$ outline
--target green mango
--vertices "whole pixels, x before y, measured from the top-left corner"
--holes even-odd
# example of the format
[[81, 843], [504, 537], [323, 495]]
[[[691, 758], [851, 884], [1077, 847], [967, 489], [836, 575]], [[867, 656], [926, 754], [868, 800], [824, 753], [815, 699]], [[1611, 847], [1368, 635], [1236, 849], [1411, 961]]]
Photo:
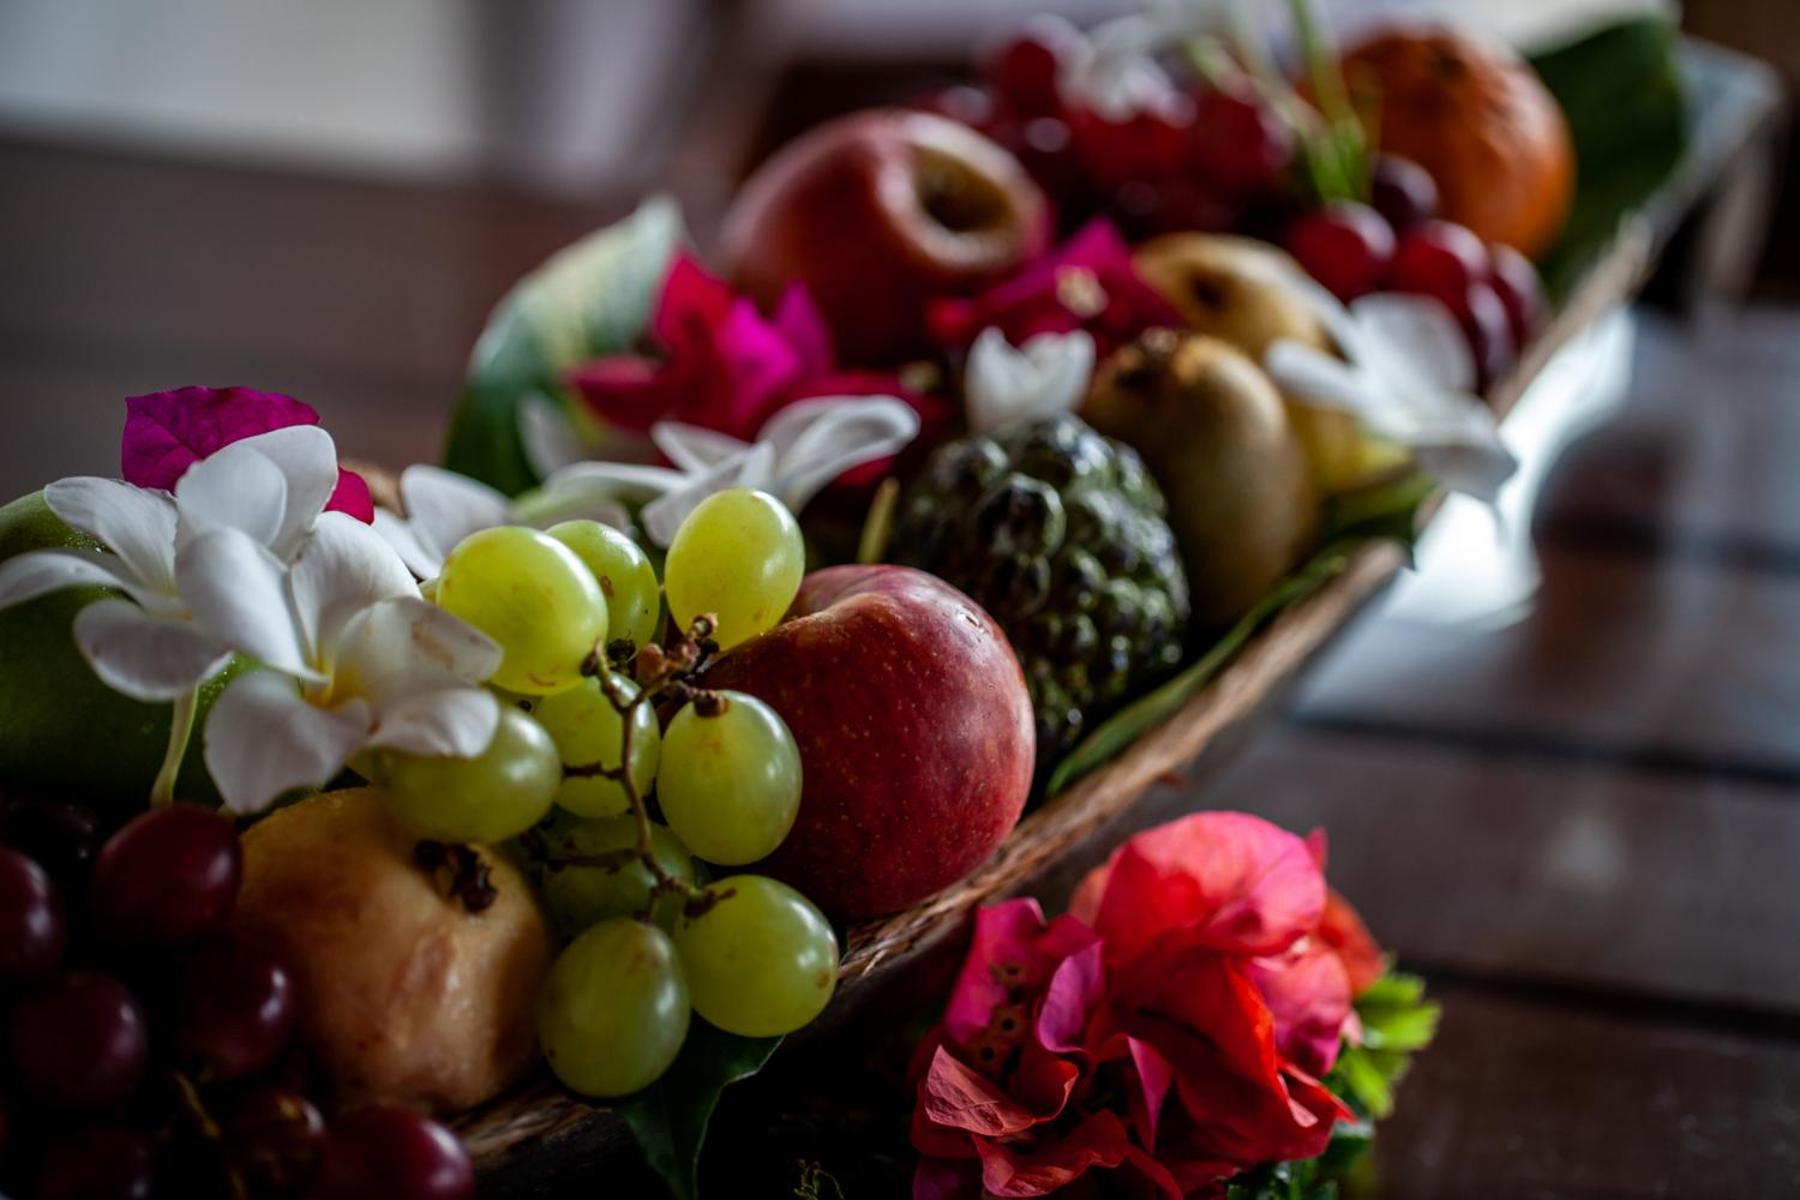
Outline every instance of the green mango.
[[[143, 703], [118, 694], [97, 678], [72, 640], [73, 616], [85, 605], [114, 592], [100, 587], [69, 588], [0, 610], [0, 782], [59, 798], [80, 798], [109, 807], [130, 808], [144, 803], [166, 752], [172, 706]], [[33, 549], [64, 547], [98, 552], [101, 544], [60, 521], [37, 492], [0, 507], [0, 562]], [[223, 673], [203, 685], [195, 729], [177, 781], [176, 798], [215, 806], [219, 794], [202, 761], [200, 732], [213, 700], [228, 681], [251, 664], [235, 658]]]

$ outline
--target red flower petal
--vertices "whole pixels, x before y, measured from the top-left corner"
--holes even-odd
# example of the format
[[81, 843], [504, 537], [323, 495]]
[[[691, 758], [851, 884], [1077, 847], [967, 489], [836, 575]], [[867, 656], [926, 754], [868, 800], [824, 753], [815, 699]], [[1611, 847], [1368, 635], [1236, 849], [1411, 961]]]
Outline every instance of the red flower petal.
[[672, 261], [666, 273], [648, 326], [651, 337], [672, 355], [681, 353], [709, 340], [711, 332], [723, 321], [736, 298], [730, 286], [709, 273], [689, 254], [681, 251]]
[[1167, 931], [1186, 930], [1204, 945], [1247, 956], [1279, 953], [1316, 926], [1325, 906], [1325, 883], [1305, 841], [1259, 818], [1241, 813], [1198, 813], [1135, 835], [1081, 883], [1070, 912], [1089, 923], [1106, 941], [1108, 965], [1129, 961]]
[[1100, 1001], [1102, 992], [1102, 944], [1096, 942], [1065, 959], [1056, 967], [1041, 1002], [1036, 1023], [1037, 1040], [1048, 1050], [1061, 1053], [1076, 1053], [1081, 1049], [1085, 1030], [1092, 1012]]
[[374, 505], [368, 484], [361, 475], [340, 467], [338, 481], [326, 505], [326, 510], [346, 513], [365, 523], [372, 524], [374, 519]]
[[965, 1046], [987, 1027], [996, 1008], [1017, 998], [1025, 989], [1042, 989], [1062, 961], [1098, 942], [1093, 932], [1075, 918], [1064, 916], [1047, 923], [1035, 899], [1021, 898], [981, 908], [976, 915], [970, 949], [954, 987], [942, 1026], [953, 1045]]
[[1055, 1060], [1060, 1066], [1060, 1086], [1056, 1088], [1047, 1111], [1033, 1111], [984, 1076], [963, 1065], [948, 1049], [940, 1047], [920, 1091], [920, 1105], [928, 1119], [936, 1126], [965, 1131], [979, 1138], [1005, 1137], [1020, 1133], [1059, 1115], [1080, 1072], [1074, 1065]]
[[988, 1194], [999, 1197], [1031, 1197], [1049, 1195], [1084, 1175], [1089, 1169], [1117, 1167], [1132, 1155], [1128, 1132], [1117, 1115], [1105, 1110], [1089, 1115], [1063, 1137], [1018, 1143], [979, 1140], [975, 1145], [982, 1164], [982, 1185]]
[[1385, 957], [1355, 909], [1336, 890], [1328, 890], [1327, 902], [1319, 924], [1313, 936], [1334, 950], [1342, 960], [1348, 976], [1352, 997], [1358, 996], [1381, 977], [1386, 969]]
[[212, 388], [194, 386], [126, 398], [127, 414], [121, 445], [121, 475], [128, 483], [147, 488], [171, 489], [193, 463], [238, 440], [290, 426], [319, 424], [317, 412], [293, 397], [240, 387]]
[[1332, 948], [1310, 937], [1281, 955], [1252, 959], [1248, 968], [1275, 1020], [1277, 1046], [1284, 1057], [1313, 1075], [1325, 1075], [1335, 1062], [1352, 1012], [1350, 981], [1342, 960]]
[[663, 364], [636, 355], [617, 355], [590, 361], [579, 365], [567, 373], [566, 382], [596, 415], [619, 428], [643, 431], [665, 416], [673, 403], [674, 381]]

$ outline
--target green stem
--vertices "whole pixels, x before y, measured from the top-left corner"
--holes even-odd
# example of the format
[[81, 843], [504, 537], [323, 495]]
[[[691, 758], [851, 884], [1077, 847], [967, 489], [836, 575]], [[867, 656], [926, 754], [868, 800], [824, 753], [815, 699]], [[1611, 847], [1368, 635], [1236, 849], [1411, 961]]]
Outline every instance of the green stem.
[[150, 802], [152, 808], [168, 807], [174, 802], [176, 781], [192, 734], [199, 705], [199, 687], [175, 699], [172, 707], [169, 739], [163, 762], [151, 789]]

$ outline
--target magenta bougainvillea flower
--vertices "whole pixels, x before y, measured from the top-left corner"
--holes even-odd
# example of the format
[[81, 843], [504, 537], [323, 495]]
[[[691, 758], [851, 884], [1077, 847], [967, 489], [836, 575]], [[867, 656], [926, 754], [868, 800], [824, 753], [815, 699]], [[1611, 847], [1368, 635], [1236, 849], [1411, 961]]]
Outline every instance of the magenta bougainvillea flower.
[[1321, 1082], [1345, 1038], [1358, 1034], [1350, 1000], [1382, 958], [1354, 913], [1324, 886], [1322, 838], [1304, 839], [1246, 814], [1206, 812], [1134, 836], [1081, 884], [1069, 914], [1046, 921], [1035, 902], [1017, 899], [983, 910], [944, 1019], [914, 1058], [918, 1093], [912, 1140], [924, 1158], [914, 1178], [916, 1200], [1045, 1195], [1108, 1171], [1125, 1193], [1173, 1198], [1209, 1193], [1235, 1174], [1262, 1164], [1317, 1157], [1348, 1110]]
[[649, 324], [653, 355], [614, 355], [582, 364], [569, 372], [568, 384], [601, 419], [623, 429], [646, 431], [659, 421], [680, 421], [751, 441], [775, 412], [801, 399], [824, 396], [895, 395], [916, 409], [927, 427], [945, 420], [942, 404], [907, 390], [893, 374], [839, 371], [827, 325], [809, 295], [800, 287], [787, 291], [769, 317], [686, 255], [680, 255], [670, 266]]
[[[233, 442], [281, 428], [319, 424], [319, 414], [308, 405], [289, 396], [239, 387], [214, 388], [191, 386], [169, 391], [126, 397], [127, 415], [121, 446], [122, 478], [138, 487], [171, 490], [193, 464]], [[367, 483], [356, 473], [340, 467], [337, 485], [326, 507], [330, 511], [341, 511], [367, 523], [373, 521], [374, 509]]]
[[1110, 223], [1097, 219], [1076, 232], [1067, 242], [1005, 281], [972, 298], [953, 298], [936, 301], [928, 312], [928, 325], [935, 340], [949, 352], [963, 353], [986, 328], [997, 328], [1017, 347], [1038, 334], [1084, 330], [1093, 336], [1100, 358], [1151, 328], [1181, 326], [1178, 314], [1133, 268], [1129, 245]]

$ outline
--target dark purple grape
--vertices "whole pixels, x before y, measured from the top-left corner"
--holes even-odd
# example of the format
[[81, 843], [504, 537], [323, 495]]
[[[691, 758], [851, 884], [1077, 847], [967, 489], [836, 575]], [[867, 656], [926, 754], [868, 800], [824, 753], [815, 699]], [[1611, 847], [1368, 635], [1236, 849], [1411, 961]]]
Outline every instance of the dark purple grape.
[[96, 929], [105, 938], [125, 948], [164, 948], [186, 944], [222, 930], [234, 905], [242, 871], [242, 855], [235, 829], [229, 817], [197, 806], [179, 805], [140, 814], [113, 836], [101, 850], [94, 867], [91, 894]]
[[43, 979], [55, 971], [60, 964], [67, 940], [67, 925], [61, 899], [48, 874], [31, 859], [14, 850], [0, 846], [0, 982], [22, 983]]
[[300, 1093], [278, 1087], [256, 1086], [234, 1098], [220, 1123], [226, 1159], [256, 1197], [264, 1198], [306, 1195], [318, 1173], [326, 1142], [326, 1126], [317, 1108]]
[[292, 978], [285, 962], [267, 943], [234, 935], [210, 940], [191, 953], [183, 963], [175, 993], [173, 1044], [177, 1061], [207, 1082], [239, 1080], [258, 1072], [271, 1063], [288, 1042], [294, 1026], [295, 1008]]
[[145, 1200], [152, 1195], [154, 1154], [150, 1139], [138, 1131], [116, 1126], [90, 1126], [56, 1137], [45, 1147], [35, 1174], [31, 1200]]
[[25, 1094], [58, 1108], [89, 1109], [104, 1107], [125, 1099], [136, 1087], [143, 1074], [148, 1048], [147, 1028], [143, 1011], [131, 993], [113, 977], [90, 971], [72, 971], [24, 997], [14, 1007], [8, 1025], [8, 1055], [13, 1078]]
[[1422, 167], [1410, 160], [1389, 155], [1378, 155], [1374, 162], [1371, 174], [1371, 205], [1386, 219], [1396, 232], [1402, 232], [1437, 215], [1439, 204], [1439, 191], [1430, 174]]
[[0, 841], [33, 859], [70, 895], [85, 887], [88, 873], [101, 841], [101, 824], [94, 811], [82, 805], [9, 792], [0, 808]]
[[466, 1200], [474, 1194], [473, 1165], [462, 1143], [446, 1127], [406, 1108], [383, 1106], [359, 1110], [335, 1121], [329, 1129], [320, 1190], [321, 1200]]

